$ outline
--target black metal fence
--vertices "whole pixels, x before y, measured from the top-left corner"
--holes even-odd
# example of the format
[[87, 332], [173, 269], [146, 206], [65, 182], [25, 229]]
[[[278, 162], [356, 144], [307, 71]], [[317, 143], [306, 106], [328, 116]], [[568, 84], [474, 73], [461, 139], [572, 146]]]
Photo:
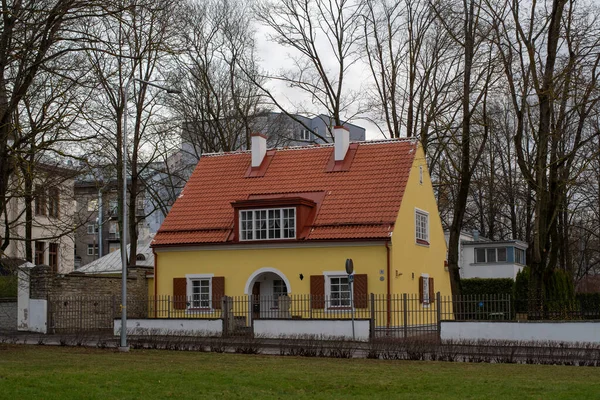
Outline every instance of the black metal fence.
[[[295, 319], [300, 320], [353, 319], [369, 319], [371, 323], [371, 337], [391, 337], [433, 336], [439, 334], [440, 320], [459, 320], [463, 321], [484, 320], [508, 321], [517, 319], [540, 320], [575, 320], [600, 318], [600, 305], [587, 305], [574, 300], [570, 301], [562, 300], [549, 301], [515, 300], [509, 295], [484, 295], [442, 296], [438, 292], [434, 298], [427, 298], [414, 294], [356, 296], [352, 299], [327, 296], [303, 295], [275, 296], [226, 296], [221, 299], [165, 296], [149, 297], [145, 299], [128, 299], [127, 314], [129, 318], [155, 318], [170, 319], [189, 318], [222, 319], [227, 334], [240, 334], [252, 332], [253, 321], [259, 319]], [[64, 332], [113, 329], [113, 319], [121, 317], [120, 298], [107, 297], [59, 297], [49, 299], [48, 306], [49, 332]]]

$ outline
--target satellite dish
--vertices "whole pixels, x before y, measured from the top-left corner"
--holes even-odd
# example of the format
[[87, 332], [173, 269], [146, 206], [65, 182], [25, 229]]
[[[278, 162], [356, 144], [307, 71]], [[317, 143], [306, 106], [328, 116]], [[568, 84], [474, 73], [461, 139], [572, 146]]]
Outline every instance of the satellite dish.
[[353, 260], [351, 259], [347, 259], [345, 264], [345, 268], [348, 275], [351, 275], [354, 271]]

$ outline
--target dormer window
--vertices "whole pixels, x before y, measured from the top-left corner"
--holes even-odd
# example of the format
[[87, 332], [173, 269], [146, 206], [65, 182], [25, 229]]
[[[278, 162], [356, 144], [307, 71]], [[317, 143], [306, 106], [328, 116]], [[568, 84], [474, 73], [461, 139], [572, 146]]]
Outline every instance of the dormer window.
[[304, 129], [303, 129], [300, 131], [300, 135], [299, 139], [303, 141], [310, 141], [311, 139], [312, 134], [310, 130]]
[[296, 212], [295, 208], [270, 208], [267, 209], [240, 210], [239, 213], [240, 240], [244, 241], [257, 240], [292, 239], [296, 238]]

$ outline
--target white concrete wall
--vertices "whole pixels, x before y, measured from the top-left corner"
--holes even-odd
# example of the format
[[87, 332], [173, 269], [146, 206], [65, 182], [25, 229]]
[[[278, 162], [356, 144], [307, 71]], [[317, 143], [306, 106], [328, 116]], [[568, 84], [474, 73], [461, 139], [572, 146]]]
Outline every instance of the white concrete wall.
[[[352, 320], [295, 320], [291, 319], [287, 320], [276, 319], [276, 320], [259, 319], [254, 321], [254, 334], [263, 336], [269, 338], [278, 338], [282, 336], [299, 335], [318, 335], [344, 337], [352, 340]], [[355, 336], [356, 340], [367, 341], [369, 337], [370, 320], [355, 320]]]
[[18, 273], [18, 294], [17, 325], [17, 329], [20, 331], [29, 331], [29, 305], [30, 283], [30, 271], [33, 264], [27, 263], [27, 265], [19, 268]]
[[448, 340], [483, 340], [487, 339], [519, 341], [547, 341], [570, 342], [600, 342], [600, 321], [537, 322], [533, 321], [521, 322], [475, 322], [441, 321], [441, 340]]
[[511, 263], [507, 264], [496, 263], [490, 264], [470, 264], [465, 256], [465, 262], [460, 271], [461, 273], [461, 277], [466, 279], [471, 278], [508, 278], [515, 279], [516, 275], [524, 266]]
[[17, 302], [13, 301], [9, 302], [4, 302], [0, 301], [0, 332], [5, 331], [12, 332], [16, 330], [17, 326]]
[[[223, 328], [223, 324], [221, 319], [127, 319], [127, 333], [133, 335], [138, 334], [148, 334], [151, 330], [153, 334], [170, 334], [177, 333], [181, 334], [188, 333], [190, 334], [202, 332], [208, 335], [213, 335], [217, 336], [222, 334]], [[114, 334], [119, 336], [121, 329], [121, 320], [117, 318], [114, 322]]]
[[[59, 217], [53, 218], [41, 215], [35, 215], [35, 208], [31, 237], [34, 241], [39, 239], [45, 243], [44, 264], [49, 264], [49, 242], [57, 243], [59, 248], [58, 263], [58, 273], [65, 274], [74, 271], [74, 234], [70, 232], [75, 222], [74, 179], [61, 178], [65, 180], [58, 185], [60, 191], [59, 200]], [[25, 259], [26, 249], [26, 242], [22, 239], [26, 238], [25, 229], [25, 203], [23, 197], [15, 196], [7, 203], [8, 221], [15, 226], [11, 231], [12, 240], [4, 253], [10, 257]], [[22, 182], [18, 177], [12, 176], [10, 184], [18, 187], [8, 189], [19, 191], [18, 185]], [[44, 172], [40, 172], [40, 177], [34, 184], [44, 184], [43, 177]], [[5, 218], [0, 214], [0, 224], [5, 224]]]
[[47, 300], [29, 299], [29, 327], [28, 331], [32, 332], [43, 333], [47, 333]]

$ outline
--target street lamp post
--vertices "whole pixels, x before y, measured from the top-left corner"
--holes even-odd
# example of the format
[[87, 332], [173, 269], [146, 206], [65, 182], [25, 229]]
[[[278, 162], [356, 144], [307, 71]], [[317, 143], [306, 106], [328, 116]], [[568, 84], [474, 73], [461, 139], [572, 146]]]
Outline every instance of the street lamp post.
[[121, 313], [121, 322], [120, 345], [119, 350], [125, 352], [129, 351], [129, 347], [127, 343], [127, 247], [127, 229], [128, 225], [127, 220], [128, 216], [127, 203], [127, 134], [127, 105], [129, 90], [132, 81], [136, 81], [164, 90], [170, 94], [177, 94], [181, 93], [180, 91], [137, 78], [132, 76], [128, 80], [124, 88], [124, 109], [122, 135], [122, 142], [123, 146], [122, 153], [122, 170], [123, 184], [122, 191], [123, 195], [122, 202], [122, 228], [121, 247], [122, 269], [122, 290]]

